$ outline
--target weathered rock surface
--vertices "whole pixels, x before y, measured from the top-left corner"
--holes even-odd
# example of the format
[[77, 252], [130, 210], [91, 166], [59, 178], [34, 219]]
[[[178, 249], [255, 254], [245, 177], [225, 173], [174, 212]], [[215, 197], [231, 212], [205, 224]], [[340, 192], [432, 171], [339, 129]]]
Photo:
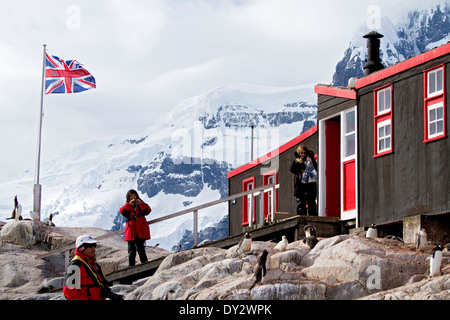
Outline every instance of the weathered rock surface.
[[[116, 285], [111, 289], [124, 295], [131, 300], [164, 299], [170, 291], [173, 299], [203, 300], [208, 299], [233, 300], [295, 300], [380, 299], [450, 299], [450, 253], [445, 251], [442, 263], [443, 276], [432, 278], [427, 277], [428, 258], [430, 254], [414, 250], [400, 241], [385, 239], [377, 239], [346, 235], [329, 238], [321, 239], [314, 249], [310, 249], [300, 241], [290, 243], [284, 252], [273, 249], [277, 243], [253, 241], [251, 252], [244, 254], [237, 254], [235, 246], [229, 249], [206, 247], [173, 253], [160, 249], [147, 248], [149, 260], [166, 256], [154, 275], [127, 285]], [[3, 230], [10, 222], [3, 227], [0, 249], [0, 299], [62, 299], [61, 288], [64, 271], [64, 257], [59, 254], [35, 261], [36, 255], [44, 253], [44, 248], [65, 246], [81, 234], [88, 233], [96, 237], [109, 232], [92, 228], [64, 228], [31, 226], [14, 226], [24, 231], [26, 241], [17, 238], [8, 231], [4, 236]], [[97, 251], [98, 261], [106, 273], [127, 267], [127, 247], [121, 237], [114, 236], [101, 241]], [[253, 274], [259, 256], [263, 250], [268, 250], [267, 273], [261, 282], [249, 290], [255, 280]]]
[[[62, 298], [61, 291], [61, 281], [65, 271], [65, 257], [61, 254], [56, 254], [37, 260], [36, 256], [46, 253], [50, 250], [59, 248], [74, 244], [76, 237], [83, 234], [89, 234], [95, 238], [111, 232], [96, 228], [68, 228], [49, 226], [45, 222], [27, 221], [12, 221], [3, 225], [0, 232], [1, 237], [0, 250], [0, 299], [57, 299]], [[128, 267], [127, 245], [120, 236], [113, 236], [99, 242], [97, 249], [97, 260], [106, 274]], [[147, 248], [148, 259], [155, 259], [167, 255], [167, 250]]]

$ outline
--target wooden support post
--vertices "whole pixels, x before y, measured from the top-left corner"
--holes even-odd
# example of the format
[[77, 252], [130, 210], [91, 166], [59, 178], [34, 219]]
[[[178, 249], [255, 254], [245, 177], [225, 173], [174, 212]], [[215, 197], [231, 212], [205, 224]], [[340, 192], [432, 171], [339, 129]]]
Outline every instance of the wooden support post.
[[275, 210], [275, 187], [272, 187], [271, 190], [271, 198], [270, 196], [271, 204], [271, 210], [269, 214], [271, 215], [271, 222], [275, 221], [274, 220]]
[[248, 200], [247, 198], [248, 204], [248, 210], [247, 214], [248, 216], [249, 227], [252, 227], [253, 221], [253, 209], [254, 211], [253, 204], [253, 194], [251, 193], [249, 194], [248, 195]]
[[66, 271], [69, 265], [69, 258], [70, 250], [68, 250], [64, 252], [65, 256], [65, 269]]
[[265, 222], [264, 213], [264, 192], [259, 192], [260, 201], [259, 216], [259, 227], [263, 227]]
[[198, 244], [198, 210], [194, 210], [193, 213], [193, 245], [195, 248]]

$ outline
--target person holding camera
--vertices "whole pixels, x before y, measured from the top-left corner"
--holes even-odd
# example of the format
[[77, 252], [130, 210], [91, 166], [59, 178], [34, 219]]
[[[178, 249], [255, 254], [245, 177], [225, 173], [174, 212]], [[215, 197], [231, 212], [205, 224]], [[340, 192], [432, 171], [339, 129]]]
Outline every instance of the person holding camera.
[[138, 253], [141, 263], [147, 262], [147, 258], [145, 250], [145, 241], [151, 238], [150, 235], [150, 231], [148, 223], [145, 217], [151, 212], [150, 206], [145, 203], [140, 199], [138, 193], [132, 189], [126, 193], [126, 204], [120, 208], [120, 214], [126, 218], [126, 223], [124, 240], [128, 242], [128, 250], [129, 266], [135, 266], [136, 251]]
[[112, 292], [110, 288], [106, 285], [107, 283], [106, 279], [99, 264], [96, 261], [96, 251], [97, 241], [93, 239], [90, 235], [82, 235], [77, 238], [76, 241], [75, 255], [67, 269], [65, 279], [65, 285], [63, 288], [64, 297], [68, 300], [106, 300], [106, 298], [113, 300], [123, 300], [124, 296]]
[[[306, 215], [307, 212], [309, 216], [317, 216], [316, 207], [316, 198], [317, 190], [316, 192], [317, 182], [317, 164], [314, 156], [314, 152], [303, 145], [300, 145], [294, 153], [295, 158], [290, 167], [290, 171], [294, 174], [294, 195], [297, 199], [297, 215]], [[308, 210], [305, 209], [307, 205]]]

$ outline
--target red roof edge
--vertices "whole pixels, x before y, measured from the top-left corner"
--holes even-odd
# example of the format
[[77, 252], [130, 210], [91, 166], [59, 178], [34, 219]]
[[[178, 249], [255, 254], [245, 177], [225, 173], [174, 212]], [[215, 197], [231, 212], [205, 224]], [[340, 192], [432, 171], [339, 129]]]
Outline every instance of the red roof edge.
[[345, 98], [356, 100], [356, 91], [352, 89], [350, 89], [335, 87], [323, 85], [316, 85], [314, 89], [314, 93], [332, 96], [336, 97]]
[[362, 78], [356, 80], [355, 88], [358, 89], [391, 76], [409, 69], [437, 58], [449, 53], [450, 53], [450, 43], [441, 46], [396, 64], [387, 68], [381, 70]]
[[252, 168], [257, 166], [279, 155], [308, 138], [317, 132], [317, 123], [315, 126], [293, 139], [276, 149], [263, 156], [227, 173], [227, 178], [229, 179]]

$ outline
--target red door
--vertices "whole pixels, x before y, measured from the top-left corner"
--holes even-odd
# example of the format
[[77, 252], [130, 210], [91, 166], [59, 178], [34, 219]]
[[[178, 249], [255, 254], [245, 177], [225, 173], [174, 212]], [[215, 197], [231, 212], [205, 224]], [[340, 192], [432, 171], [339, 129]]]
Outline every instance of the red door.
[[351, 109], [344, 112], [343, 120], [342, 147], [343, 154], [342, 155], [342, 209], [341, 218], [346, 219], [355, 218], [357, 203], [356, 197], [357, 193], [356, 158], [356, 109]]
[[326, 157], [325, 169], [326, 187], [326, 216], [335, 217], [340, 217], [340, 153], [340, 117], [334, 118], [325, 122], [325, 135]]
[[343, 163], [343, 210], [344, 212], [354, 210], [356, 209], [356, 175], [355, 160], [351, 160]]

